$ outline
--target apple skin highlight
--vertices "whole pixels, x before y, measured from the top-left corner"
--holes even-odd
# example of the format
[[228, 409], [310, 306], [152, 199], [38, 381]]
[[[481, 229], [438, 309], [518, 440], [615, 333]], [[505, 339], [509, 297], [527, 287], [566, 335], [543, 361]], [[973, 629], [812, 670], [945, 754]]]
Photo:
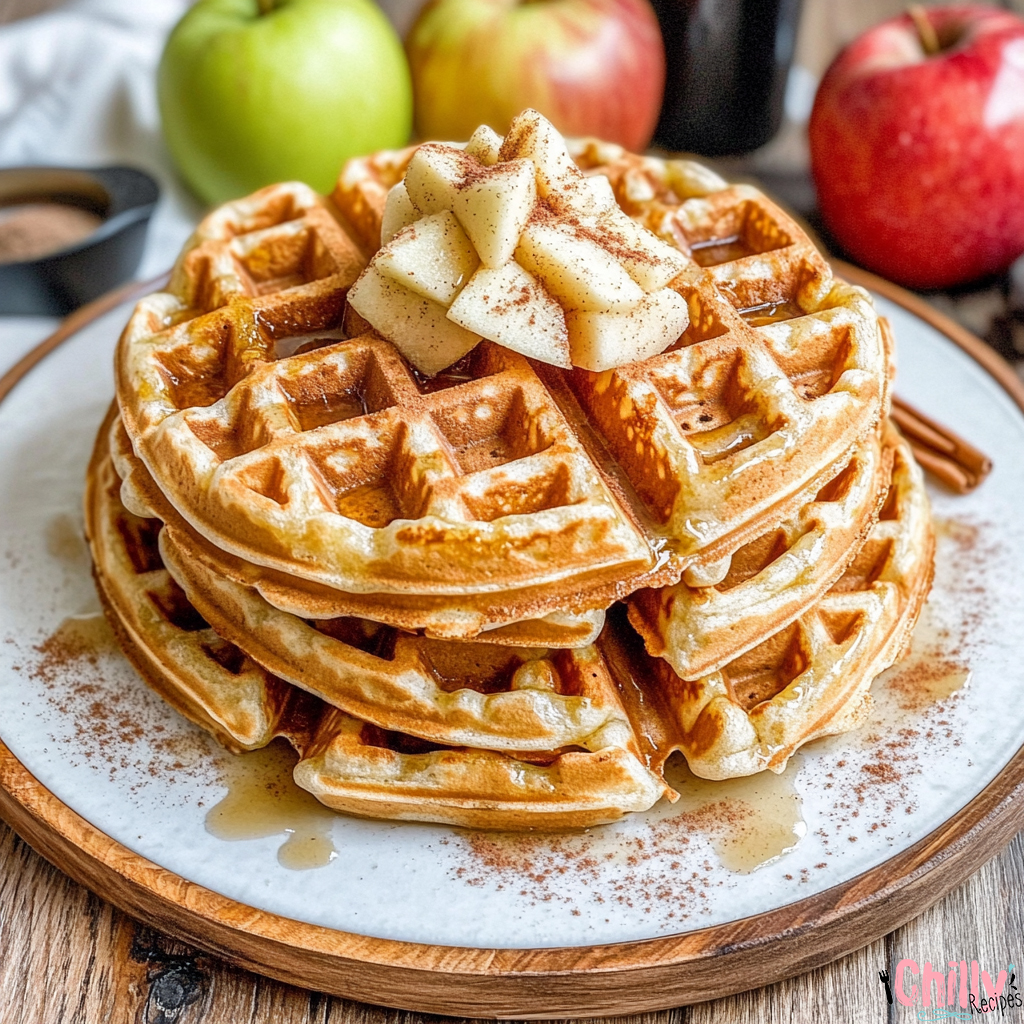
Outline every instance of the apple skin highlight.
[[406, 40], [415, 91], [415, 127], [419, 138], [463, 140], [483, 123], [503, 134], [514, 116], [527, 107], [543, 112], [564, 136], [594, 135], [639, 152], [648, 146], [659, 115], [665, 81], [664, 49], [656, 16], [646, 0], [433, 0], [424, 7]]
[[913, 20], [908, 14], [874, 27], [845, 49], [828, 70], [819, 88], [809, 126], [812, 168], [824, 221], [841, 245], [860, 264], [906, 286], [923, 289], [947, 287], [1001, 271], [1024, 251], [1024, 21], [1008, 12], [974, 5], [930, 9], [927, 14], [943, 48], [936, 54], [926, 55]]

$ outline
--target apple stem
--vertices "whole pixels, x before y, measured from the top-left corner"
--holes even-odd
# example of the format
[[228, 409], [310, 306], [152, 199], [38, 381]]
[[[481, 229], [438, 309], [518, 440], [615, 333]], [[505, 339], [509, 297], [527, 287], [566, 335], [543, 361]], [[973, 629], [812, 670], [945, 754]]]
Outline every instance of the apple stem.
[[268, 15], [276, 8], [276, 0], [258, 0], [259, 9], [261, 15]]
[[924, 7], [919, 4], [911, 4], [906, 11], [914, 23], [924, 52], [929, 56], [937, 53], [942, 49], [936, 32]]

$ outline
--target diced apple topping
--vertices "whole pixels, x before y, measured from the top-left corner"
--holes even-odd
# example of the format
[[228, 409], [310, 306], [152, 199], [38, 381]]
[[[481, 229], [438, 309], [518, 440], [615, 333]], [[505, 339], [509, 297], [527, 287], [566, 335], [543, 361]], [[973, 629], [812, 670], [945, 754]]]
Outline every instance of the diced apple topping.
[[524, 228], [536, 205], [536, 190], [533, 164], [528, 160], [517, 160], [496, 165], [491, 172], [468, 183], [456, 194], [453, 209], [478, 253], [481, 262], [487, 267], [499, 268], [511, 260]]
[[428, 375], [436, 374], [466, 354], [479, 343], [482, 337], [471, 333], [447, 318], [447, 308], [408, 290], [370, 265], [363, 273], [347, 295], [351, 306], [384, 337], [393, 343], [412, 364]]
[[639, 224], [617, 206], [592, 229], [582, 231], [616, 260], [636, 283], [647, 293], [663, 289], [689, 265], [683, 254]]
[[580, 195], [584, 176], [569, 154], [562, 137], [550, 122], [536, 111], [528, 110], [514, 119], [502, 145], [499, 156], [504, 161], [525, 158], [531, 159], [536, 167], [538, 193], [555, 208], [563, 207], [574, 198], [585, 203], [592, 199], [590, 192]]
[[482, 164], [463, 150], [437, 143], [426, 143], [418, 148], [411, 159], [406, 172], [405, 183], [410, 199], [422, 216], [453, 209], [455, 195], [467, 178], [482, 170]]
[[404, 180], [395, 185], [388, 193], [382, 218], [381, 237], [381, 244], [386, 245], [403, 228], [419, 219], [422, 215], [411, 202]]
[[423, 218], [404, 228], [377, 254], [375, 265], [378, 270], [412, 291], [448, 307], [479, 265], [477, 254], [455, 216], [449, 210]]
[[645, 294], [612, 255], [581, 233], [572, 224], [550, 220], [532, 220], [523, 232], [515, 256], [519, 264], [537, 276], [548, 290], [560, 300], [566, 309], [625, 312], [641, 301]]
[[570, 357], [573, 365], [597, 372], [648, 358], [659, 353], [679, 338], [689, 322], [687, 302], [679, 293], [666, 288], [647, 296], [630, 311], [623, 313], [572, 311], [566, 313], [566, 324], [569, 335]]
[[602, 173], [584, 177], [582, 184], [593, 194], [592, 201], [601, 212], [602, 216], [616, 212], [626, 215], [618, 206], [610, 180]]
[[465, 152], [475, 157], [486, 166], [490, 166], [498, 162], [501, 147], [504, 139], [487, 125], [481, 125], [473, 133], [466, 145]]
[[608, 177], [584, 174], [572, 160], [561, 136], [543, 116], [529, 109], [514, 120], [504, 140], [486, 125], [476, 130], [465, 148], [439, 143], [422, 144], [410, 160], [404, 181], [389, 192], [382, 222], [382, 247], [347, 296], [352, 309], [400, 350], [422, 373], [433, 374], [459, 359], [483, 337], [542, 362], [601, 370], [652, 356], [672, 344], [688, 326], [687, 302], [671, 285], [690, 264], [684, 255], [631, 219], [618, 206]]
[[527, 356], [568, 368], [571, 364], [565, 317], [561, 306], [528, 272], [512, 261], [497, 269], [482, 268], [477, 271], [450, 308], [448, 317], [463, 327]]

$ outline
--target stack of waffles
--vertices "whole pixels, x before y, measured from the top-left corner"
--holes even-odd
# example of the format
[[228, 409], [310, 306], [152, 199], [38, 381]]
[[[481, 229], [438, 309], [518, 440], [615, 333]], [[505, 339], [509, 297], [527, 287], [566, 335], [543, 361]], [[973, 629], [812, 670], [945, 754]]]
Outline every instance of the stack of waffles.
[[[508, 147], [479, 133], [457, 160], [478, 160], [471, 187], [533, 159], [542, 228], [562, 217], [550, 167], [608, 197], [637, 239], [622, 259], [639, 282], [652, 280], [645, 253], [670, 252], [671, 282], [650, 286], [636, 303], [661, 303], [662, 351], [603, 369], [579, 311], [565, 311], [569, 342], [551, 356], [459, 327], [454, 349], [445, 306], [380, 271], [404, 239], [434, 239], [449, 210], [425, 214], [412, 203], [416, 148], [349, 162], [329, 199], [297, 184], [273, 186], [209, 214], [179, 257], [168, 289], [140, 301], [116, 353], [117, 400], [98, 436], [87, 479], [86, 518], [99, 592], [126, 654], [151, 687], [235, 752], [255, 749], [282, 735], [299, 751], [295, 780], [329, 806], [355, 814], [499, 828], [587, 826], [676, 797], [662, 775], [667, 756], [680, 750], [694, 773], [713, 780], [779, 770], [802, 743], [856, 727], [869, 711], [871, 679], [902, 655], [930, 584], [934, 539], [920, 470], [888, 419], [892, 343], [866, 292], [837, 280], [800, 227], [761, 194], [689, 162], [639, 157], [598, 141]], [[529, 289], [543, 293], [543, 267], [534, 260]], [[408, 329], [428, 346], [410, 348]]]

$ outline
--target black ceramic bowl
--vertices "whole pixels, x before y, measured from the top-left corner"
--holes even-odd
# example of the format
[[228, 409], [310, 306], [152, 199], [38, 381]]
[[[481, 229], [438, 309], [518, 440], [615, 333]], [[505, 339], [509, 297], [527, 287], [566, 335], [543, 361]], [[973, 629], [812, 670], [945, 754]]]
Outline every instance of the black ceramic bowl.
[[118, 166], [93, 169], [46, 167], [0, 168], [0, 207], [43, 202], [62, 203], [82, 208], [99, 217], [102, 222], [93, 232], [71, 246], [41, 257], [17, 262], [0, 263], [0, 314], [36, 314], [63, 315], [131, 278], [141, 259], [148, 224], [159, 194], [158, 184], [150, 175], [132, 168]]

